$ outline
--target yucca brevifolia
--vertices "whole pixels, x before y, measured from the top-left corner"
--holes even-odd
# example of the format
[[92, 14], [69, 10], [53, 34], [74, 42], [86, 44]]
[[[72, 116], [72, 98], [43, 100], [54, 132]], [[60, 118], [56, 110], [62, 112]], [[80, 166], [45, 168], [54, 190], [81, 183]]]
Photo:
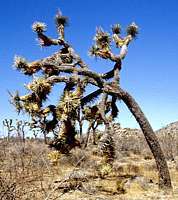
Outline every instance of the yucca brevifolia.
[[16, 132], [19, 139], [23, 142], [25, 142], [25, 128], [29, 126], [29, 122], [20, 120], [16, 120], [16, 124], [14, 125], [14, 129]]
[[14, 130], [13, 121], [12, 119], [4, 119], [3, 122], [3, 126], [7, 128], [7, 140], [9, 141], [11, 134]]
[[[61, 47], [59, 51], [46, 58], [32, 62], [27, 62], [26, 59], [15, 56], [15, 64], [16, 68], [25, 74], [31, 76], [38, 72], [42, 72], [43, 76], [35, 79], [29, 84], [26, 87], [31, 93], [21, 97], [17, 92], [12, 99], [18, 111], [22, 110], [29, 113], [34, 118], [40, 118], [44, 113], [45, 108], [43, 103], [47, 98], [50, 93], [53, 86], [57, 83], [66, 83], [66, 87], [63, 92], [63, 96], [56, 106], [56, 119], [61, 122], [61, 128], [57, 140], [51, 145], [63, 152], [68, 152], [73, 147], [79, 144], [75, 137], [76, 132], [75, 127], [75, 123], [78, 118], [77, 114], [81, 104], [89, 102], [94, 98], [101, 94], [100, 113], [107, 132], [109, 132], [111, 120], [107, 119], [106, 112], [107, 99], [111, 96], [113, 104], [117, 105], [115, 100], [119, 99], [124, 102], [135, 117], [141, 128], [148, 144], [155, 158], [159, 174], [159, 182], [160, 188], [171, 188], [171, 181], [166, 161], [157, 139], [148, 121], [137, 103], [129, 93], [121, 89], [119, 81], [120, 79], [119, 72], [121, 69], [122, 60], [127, 56], [128, 46], [138, 33], [138, 26], [134, 23], [128, 26], [126, 35], [123, 39], [120, 34], [121, 30], [120, 25], [117, 24], [112, 27], [112, 36], [101, 28], [98, 28], [94, 39], [95, 43], [90, 50], [90, 54], [108, 60], [113, 61], [114, 67], [109, 72], [102, 74], [89, 70], [87, 66], [66, 40], [65, 37], [65, 27], [67, 23], [67, 18], [58, 13], [56, 16], [56, 25], [59, 36], [57, 39], [53, 39], [45, 35], [46, 27], [44, 23], [37, 22], [33, 24], [32, 29], [37, 33], [41, 46], [59, 45]], [[91, 94], [84, 96], [84, 91], [87, 84], [91, 84], [99, 88]], [[112, 38], [116, 46], [120, 50], [116, 56], [112, 51], [111, 46]], [[69, 74], [65, 76], [60, 73]]]

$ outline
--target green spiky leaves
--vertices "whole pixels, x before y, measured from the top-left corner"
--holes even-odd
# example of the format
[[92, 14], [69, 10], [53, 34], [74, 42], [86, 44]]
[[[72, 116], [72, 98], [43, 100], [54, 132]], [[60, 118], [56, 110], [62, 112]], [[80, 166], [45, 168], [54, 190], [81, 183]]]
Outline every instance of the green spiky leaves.
[[98, 29], [97, 27], [95, 38], [94, 36], [95, 43], [96, 41], [96, 46], [101, 49], [105, 48], [109, 48], [111, 40], [109, 33], [103, 31], [103, 30], [100, 26]]
[[127, 28], [127, 34], [132, 36], [134, 38], [137, 36], [138, 32], [138, 27], [134, 22], [130, 24]]
[[112, 29], [112, 38], [114, 42], [116, 45], [116, 47], [121, 49], [119, 56], [115, 56], [112, 52], [111, 49], [111, 38], [109, 33], [104, 31], [103, 30], [101, 27], [97, 28], [95, 37], [94, 38], [95, 43], [91, 48], [89, 51], [89, 55], [97, 57], [100, 57], [104, 59], [109, 59], [113, 61], [117, 61], [118, 59], [116, 58], [123, 59], [124, 59], [127, 53], [127, 48], [130, 42], [135, 38], [138, 33], [138, 27], [134, 22], [127, 27], [127, 34], [124, 38], [120, 36], [121, 32], [121, 27], [119, 24], [115, 24], [111, 27]]
[[90, 48], [89, 52], [89, 55], [93, 56], [97, 56], [97, 53], [99, 49], [96, 45], [94, 45]]
[[112, 26], [112, 30], [113, 34], [120, 34], [121, 32], [121, 26], [119, 24], [115, 24]]
[[64, 34], [65, 36], [64, 32], [64, 28], [68, 25], [68, 17], [61, 15], [63, 14], [59, 11], [58, 11], [55, 17], [55, 21], [58, 32], [61, 40], [64, 40]]
[[34, 22], [32, 26], [32, 30], [37, 33], [42, 33], [46, 31], [47, 27], [45, 23], [39, 22]]
[[19, 56], [15, 56], [14, 59], [14, 66], [18, 69], [27, 68], [28, 66], [27, 62], [25, 58]]
[[36, 79], [31, 83], [27, 85], [26, 84], [26, 88], [30, 90], [42, 100], [46, 100], [47, 96], [51, 91], [52, 85], [44, 78], [39, 78], [37, 79]]
[[36, 72], [40, 69], [40, 66], [38, 65], [36, 65], [35, 61], [33, 64], [29, 65], [29, 64], [25, 58], [19, 56], [15, 56], [14, 58], [14, 62], [13, 66], [18, 70], [25, 74], [25, 75], [29, 75], [30, 76]]
[[111, 38], [109, 34], [109, 33], [102, 31], [104, 30], [100, 27], [98, 28], [97, 28], [95, 37], [94, 38], [95, 43], [91, 48], [89, 51], [89, 54], [92, 56], [98, 56], [103, 58], [106, 59], [110, 57], [110, 48]]
[[14, 58], [14, 62], [13, 66], [17, 68], [16, 69], [23, 72], [23, 73], [27, 73], [25, 72], [27, 71], [29, 67], [26, 59], [22, 57], [18, 56], [15, 56]]
[[57, 26], [58, 27], [62, 25], [63, 26], [67, 26], [68, 24], [68, 17], [61, 15], [63, 14], [59, 11], [58, 11], [55, 17], [55, 21]]
[[14, 105], [15, 108], [18, 114], [19, 114], [22, 109], [23, 111], [23, 107], [20, 101], [20, 98], [19, 93], [17, 90], [13, 96], [13, 94], [9, 92], [10, 98], [11, 96], [10, 102], [13, 106]]
[[[137, 33], [138, 35], [138, 27], [135, 23], [134, 21], [133, 23], [132, 23], [128, 26], [126, 30], [127, 34], [127, 35], [131, 35], [133, 38], [136, 37]], [[118, 36], [121, 32], [121, 26], [119, 24], [115, 24], [112, 26], [112, 30], [113, 34], [118, 34]]]

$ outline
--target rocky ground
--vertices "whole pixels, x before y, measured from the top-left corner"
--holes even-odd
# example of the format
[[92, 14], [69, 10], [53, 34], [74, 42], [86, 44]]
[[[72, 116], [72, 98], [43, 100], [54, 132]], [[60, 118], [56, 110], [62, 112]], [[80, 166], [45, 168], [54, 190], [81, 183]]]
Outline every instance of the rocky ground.
[[8, 142], [4, 140], [0, 140], [0, 200], [7, 200], [15, 199], [26, 200], [54, 200], [56, 199], [71, 200], [145, 200], [153, 199], [168, 200], [178, 199], [178, 170], [177, 137], [175, 129], [177, 123], [174, 123], [166, 128], [166, 133], [164, 129], [157, 132], [160, 141], [165, 154], [167, 158], [172, 180], [173, 187], [173, 191], [160, 191], [158, 188], [158, 177], [155, 163], [140, 130], [136, 129], [120, 129], [116, 124], [114, 139], [116, 147], [116, 157], [112, 166], [103, 162], [103, 158], [98, 152], [97, 145], [93, 145], [91, 141], [85, 150], [76, 148], [68, 155], [62, 155], [49, 149], [40, 141], [27, 140], [25, 144], [18, 141]]

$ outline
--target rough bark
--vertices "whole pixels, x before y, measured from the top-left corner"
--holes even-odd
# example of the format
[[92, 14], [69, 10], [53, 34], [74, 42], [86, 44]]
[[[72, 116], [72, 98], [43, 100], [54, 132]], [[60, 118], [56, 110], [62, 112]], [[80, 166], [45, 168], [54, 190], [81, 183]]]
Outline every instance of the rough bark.
[[119, 88], [117, 92], [119, 99], [120, 97], [127, 106], [130, 111], [134, 116], [136, 120], [139, 124], [142, 131], [153, 155], [156, 162], [157, 167], [159, 175], [159, 185], [160, 189], [172, 189], [171, 179], [170, 176], [166, 160], [162, 150], [158, 141], [158, 139], [152, 128], [150, 124], [140, 107], [132, 96], [127, 92], [126, 92], [120, 88]]

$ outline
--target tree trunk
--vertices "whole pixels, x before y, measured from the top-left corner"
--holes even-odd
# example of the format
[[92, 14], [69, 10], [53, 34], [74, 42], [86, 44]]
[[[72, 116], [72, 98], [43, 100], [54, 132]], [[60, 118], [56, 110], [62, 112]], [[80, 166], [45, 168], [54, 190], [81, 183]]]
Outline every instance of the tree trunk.
[[89, 126], [87, 130], [86, 138], [84, 146], [85, 149], [87, 147], [90, 133], [91, 129], [93, 125], [93, 122], [91, 122], [90, 121]]
[[93, 133], [93, 145], [96, 145], [96, 128], [93, 127], [92, 129]]
[[47, 139], [47, 135], [46, 131], [43, 131], [44, 143], [44, 144], [48, 144]]
[[121, 98], [131, 112], [132, 113], [139, 124], [142, 130], [146, 140], [155, 159], [157, 167], [159, 174], [159, 187], [162, 189], [172, 189], [171, 180], [167, 164], [166, 160], [159, 143], [157, 137], [154, 132], [150, 124], [139, 106], [133, 97], [128, 93], [119, 88], [118, 91], [118, 97]]
[[79, 124], [79, 128], [80, 142], [82, 145], [83, 141], [83, 123], [80, 119]]
[[118, 87], [106, 86], [104, 89], [104, 91], [111, 94], [112, 93], [117, 94], [118, 98], [123, 100], [123, 101], [134, 116], [136, 120], [139, 124], [142, 131], [153, 155], [156, 162], [157, 167], [159, 175], [159, 188], [162, 189], [172, 189], [171, 179], [170, 176], [166, 160], [160, 145], [158, 141], [158, 139], [153, 130], [149, 122], [145, 116], [141, 109], [133, 97], [127, 92]]

